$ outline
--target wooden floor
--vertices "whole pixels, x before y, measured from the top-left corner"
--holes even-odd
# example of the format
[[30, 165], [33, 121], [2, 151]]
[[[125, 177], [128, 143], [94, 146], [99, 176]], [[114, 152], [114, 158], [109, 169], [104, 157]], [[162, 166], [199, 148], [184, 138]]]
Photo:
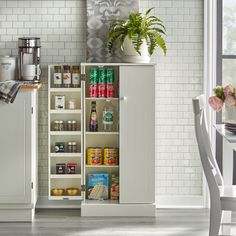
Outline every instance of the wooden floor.
[[156, 218], [143, 218], [134, 217], [136, 218], [108, 217], [80, 217], [80, 213], [79, 210], [38, 210], [34, 223], [0, 223], [0, 236], [25, 236], [34, 235], [41, 236], [39, 235], [51, 236], [55, 235], [64, 236], [75, 236], [79, 235], [84, 236], [150, 236], [154, 235], [157, 236], [208, 236], [208, 216], [209, 214], [207, 210], [166, 210], [157, 210], [156, 214]]

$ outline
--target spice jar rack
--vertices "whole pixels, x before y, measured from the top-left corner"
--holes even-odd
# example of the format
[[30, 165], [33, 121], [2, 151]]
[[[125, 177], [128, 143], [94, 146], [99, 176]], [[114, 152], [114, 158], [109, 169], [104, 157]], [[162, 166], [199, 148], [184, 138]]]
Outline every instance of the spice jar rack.
[[[80, 78], [80, 67], [77, 65], [54, 65], [49, 66], [48, 83], [48, 115], [49, 113], [48, 125], [49, 163], [49, 200], [61, 200], [65, 199], [74, 200], [82, 200], [81, 186], [82, 184], [83, 168], [81, 166], [82, 161], [81, 161], [83, 150], [83, 144], [82, 131], [83, 127], [82, 110], [82, 94]], [[52, 190], [61, 189], [69, 189], [78, 189], [78, 194], [74, 196], [70, 196], [65, 193], [61, 195], [55, 195]], [[65, 171], [57, 171], [59, 164], [63, 164], [66, 166]]]

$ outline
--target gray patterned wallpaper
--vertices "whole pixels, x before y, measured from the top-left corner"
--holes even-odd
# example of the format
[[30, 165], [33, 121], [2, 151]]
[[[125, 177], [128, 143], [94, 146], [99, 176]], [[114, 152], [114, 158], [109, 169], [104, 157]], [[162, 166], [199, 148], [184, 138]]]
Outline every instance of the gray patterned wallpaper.
[[130, 12], [135, 11], [139, 11], [139, 0], [87, 0], [87, 62], [117, 62], [121, 61], [121, 52], [120, 47], [115, 47], [111, 56], [106, 49], [106, 35], [108, 31], [109, 27], [110, 21], [114, 19], [120, 19], [124, 18], [128, 16]]

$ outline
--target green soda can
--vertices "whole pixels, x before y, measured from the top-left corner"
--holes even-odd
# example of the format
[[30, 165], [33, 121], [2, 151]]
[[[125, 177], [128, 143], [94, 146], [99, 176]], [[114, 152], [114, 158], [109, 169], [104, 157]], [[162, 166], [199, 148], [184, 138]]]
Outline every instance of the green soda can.
[[114, 69], [110, 68], [108, 68], [107, 71], [107, 84], [110, 84], [114, 82]]
[[97, 83], [98, 81], [98, 70], [96, 68], [92, 68], [91, 70], [90, 68], [90, 75], [89, 82], [92, 83]]
[[106, 69], [104, 68], [99, 68], [98, 71], [98, 97], [102, 98], [106, 97]]
[[106, 69], [104, 68], [99, 68], [98, 71], [98, 83], [101, 84], [105, 84], [106, 82]]

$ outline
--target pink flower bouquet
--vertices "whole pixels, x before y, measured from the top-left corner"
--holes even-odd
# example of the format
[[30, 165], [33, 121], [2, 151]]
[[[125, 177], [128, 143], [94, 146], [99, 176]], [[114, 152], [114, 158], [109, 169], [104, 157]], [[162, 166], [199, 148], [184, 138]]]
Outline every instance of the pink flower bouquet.
[[235, 95], [236, 90], [232, 85], [228, 85], [224, 87], [222, 86], [218, 86], [215, 88], [213, 90], [215, 94], [215, 95], [210, 97], [208, 101], [209, 105], [217, 112], [220, 112], [222, 109], [225, 102], [226, 107], [236, 106], [234, 105], [236, 105], [236, 93]]

